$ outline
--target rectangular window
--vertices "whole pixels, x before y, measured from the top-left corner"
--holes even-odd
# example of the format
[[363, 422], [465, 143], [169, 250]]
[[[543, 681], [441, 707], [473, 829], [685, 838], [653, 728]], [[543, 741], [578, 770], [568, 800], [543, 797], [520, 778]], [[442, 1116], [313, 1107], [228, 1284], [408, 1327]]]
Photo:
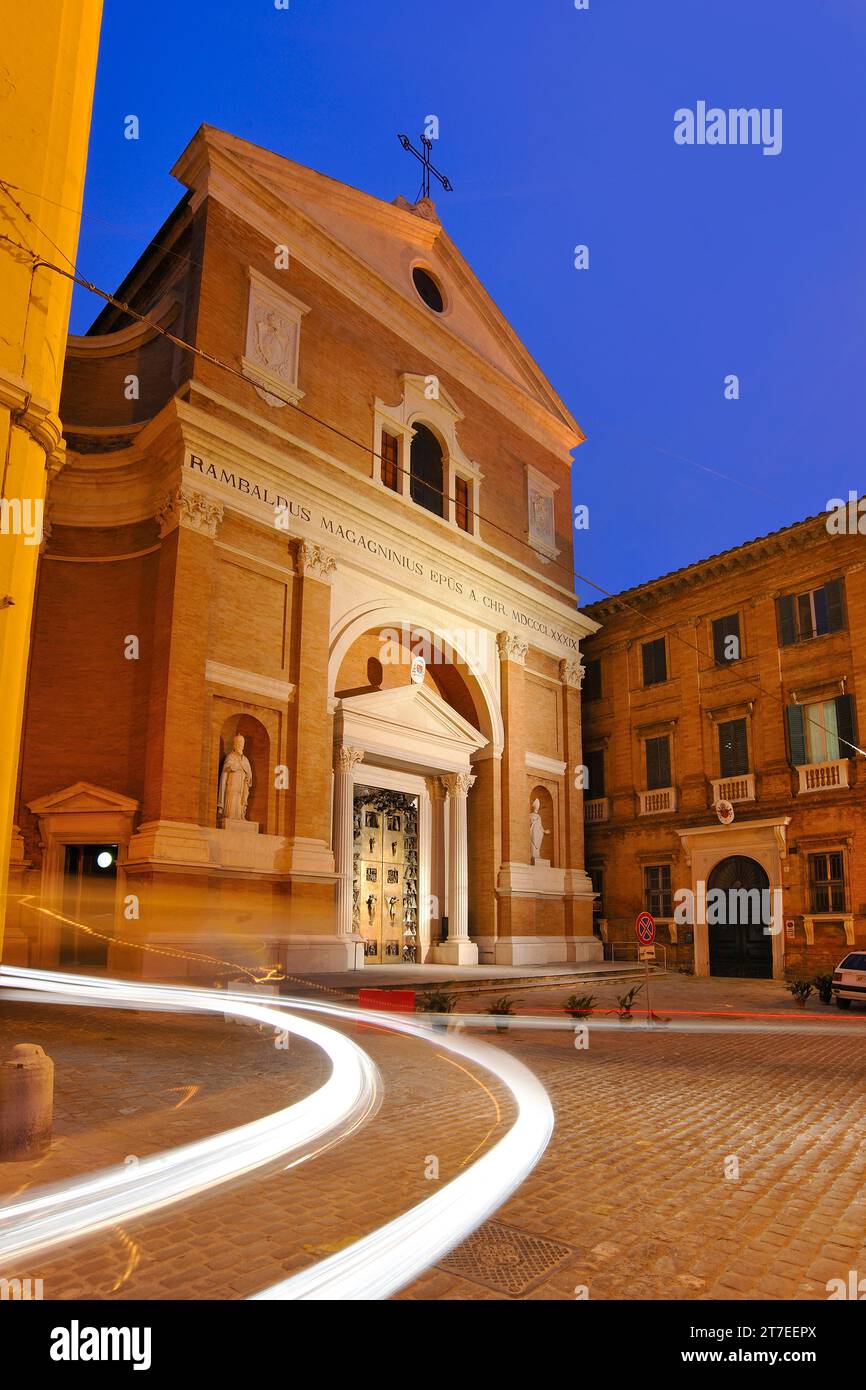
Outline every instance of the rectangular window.
[[598, 699], [602, 697], [601, 659], [587, 660], [584, 666], [583, 695], [585, 699]]
[[656, 790], [672, 786], [671, 775], [670, 741], [668, 736], [648, 738], [645, 743], [647, 790]]
[[585, 765], [587, 769], [587, 783], [584, 794], [587, 799], [604, 797], [605, 793], [604, 764], [604, 749], [586, 751], [585, 755]]
[[739, 613], [734, 613], [714, 620], [712, 626], [714, 659], [717, 664], [723, 665], [740, 659], [741, 653]]
[[845, 626], [843, 580], [837, 579], [828, 582], [819, 588], [802, 593], [785, 595], [777, 598], [777, 612], [778, 632], [780, 645], [787, 646], [840, 630]]
[[642, 644], [643, 686], [648, 686], [667, 681], [666, 652], [665, 641], [663, 637], [650, 642]]
[[399, 474], [399, 446], [397, 438], [383, 431], [381, 438], [381, 477], [383, 485], [391, 490], [400, 491]]
[[461, 477], [455, 475], [455, 518], [457, 526], [465, 532], [471, 532], [471, 515], [469, 497], [469, 482]]
[[855, 737], [853, 699], [849, 694], [831, 700], [803, 705], [792, 704], [787, 707], [787, 725], [789, 757], [793, 766], [829, 762], [853, 756]]
[[747, 722], [745, 717], [720, 723], [718, 727], [720, 777], [733, 777], [748, 773], [749, 769], [747, 729]]
[[826, 853], [809, 855], [809, 883], [811, 912], [818, 913], [845, 912], [846, 901], [843, 854], [839, 852]]
[[644, 909], [657, 918], [671, 918], [672, 914], [671, 865], [662, 865], [658, 866], [644, 866]]

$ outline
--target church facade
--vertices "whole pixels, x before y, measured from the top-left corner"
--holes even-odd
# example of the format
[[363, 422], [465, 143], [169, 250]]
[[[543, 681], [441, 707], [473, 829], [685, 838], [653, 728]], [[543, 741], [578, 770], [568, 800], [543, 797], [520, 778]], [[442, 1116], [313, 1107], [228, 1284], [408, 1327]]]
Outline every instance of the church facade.
[[12, 895], [6, 957], [46, 966], [86, 965], [153, 977], [214, 974], [227, 963], [304, 973], [402, 963], [523, 964], [600, 958], [584, 856], [581, 724], [582, 643], [598, 626], [576, 607], [572, 575], [571, 453], [583, 438], [577, 425], [448, 237], [431, 201], [385, 203], [221, 132], [203, 126], [173, 169], [188, 192], [116, 294], [134, 313], [108, 305], [86, 336], [69, 341], [63, 405], [68, 462], [52, 482], [39, 573], [12, 856]]

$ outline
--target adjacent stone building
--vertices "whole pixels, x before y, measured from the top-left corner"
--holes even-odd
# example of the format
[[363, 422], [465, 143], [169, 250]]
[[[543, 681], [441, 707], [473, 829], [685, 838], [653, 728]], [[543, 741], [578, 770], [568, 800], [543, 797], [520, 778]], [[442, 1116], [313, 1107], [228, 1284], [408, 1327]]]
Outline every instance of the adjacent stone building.
[[570, 466], [581, 431], [447, 235], [430, 200], [384, 202], [206, 126], [199, 131], [173, 170], [188, 192], [116, 293], [141, 319], [110, 305], [68, 351], [63, 406], [68, 460], [49, 490], [49, 531], [40, 563], [13, 850], [13, 891], [22, 896], [7, 953], [32, 964], [101, 967], [149, 976], [219, 973], [227, 961], [310, 971], [413, 961], [517, 963], [598, 958], [590, 884], [584, 870], [579, 646], [596, 625], [578, 611], [573, 592]]
[[[584, 701], [587, 863], [597, 894], [595, 916], [613, 954], [634, 953], [634, 917], [642, 908], [654, 913], [669, 964], [722, 975], [811, 975], [828, 971], [853, 945], [866, 945], [866, 775], [857, 732], [866, 726], [866, 542], [847, 513], [842, 517], [817, 516], [594, 604], [586, 612], [603, 626], [587, 644]], [[692, 921], [677, 920], [677, 902], [691, 910]], [[748, 909], [759, 901], [755, 891], [764, 894], [761, 915]], [[731, 912], [738, 895], [746, 911]]]

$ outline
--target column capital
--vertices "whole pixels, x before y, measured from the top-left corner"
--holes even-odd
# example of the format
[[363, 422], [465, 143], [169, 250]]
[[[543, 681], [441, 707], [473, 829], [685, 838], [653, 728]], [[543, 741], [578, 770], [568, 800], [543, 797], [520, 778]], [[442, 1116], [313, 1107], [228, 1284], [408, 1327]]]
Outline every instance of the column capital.
[[585, 673], [585, 667], [581, 658], [575, 659], [561, 659], [559, 665], [559, 677], [562, 684], [570, 688], [581, 690]]
[[179, 526], [214, 538], [225, 513], [222, 504], [213, 500], [205, 494], [180, 485], [160, 499], [155, 517], [159, 525], [160, 539], [164, 538]]
[[354, 746], [342, 745], [336, 751], [336, 771], [352, 774], [358, 763], [362, 761], [366, 751]]
[[441, 781], [444, 788], [450, 797], [459, 797], [466, 798], [476, 779], [475, 774], [463, 773], [442, 775]]
[[297, 571], [302, 577], [308, 577], [326, 583], [331, 583], [336, 570], [336, 559], [332, 554], [316, 543], [302, 541], [299, 545], [296, 561]]
[[501, 631], [497, 636], [497, 646], [501, 661], [511, 661], [520, 665], [524, 665], [529, 645], [523, 638], [516, 634]]

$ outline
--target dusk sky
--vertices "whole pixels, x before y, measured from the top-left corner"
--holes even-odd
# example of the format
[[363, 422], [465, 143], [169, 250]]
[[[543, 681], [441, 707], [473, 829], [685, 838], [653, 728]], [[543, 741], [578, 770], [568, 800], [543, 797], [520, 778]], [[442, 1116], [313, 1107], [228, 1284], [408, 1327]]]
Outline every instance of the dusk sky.
[[[594, 0], [579, 12], [570, 0], [447, 0], [411, 7], [402, 0], [292, 0], [286, 12], [269, 0], [149, 0], [145, 6], [106, 0], [79, 262], [82, 274], [113, 291], [182, 193], [168, 170], [202, 121], [213, 124], [384, 199], [418, 194], [419, 167], [397, 144], [398, 130], [417, 138], [429, 113], [441, 121], [433, 157], [456, 191], [433, 193], [449, 233], [588, 435], [575, 457], [573, 501], [590, 506], [590, 530], [575, 533], [575, 569], [609, 591], [621, 589], [820, 511], [832, 497], [862, 490], [866, 355], [866, 5], [860, 0]], [[676, 145], [674, 111], [696, 105], [782, 109], [782, 149], [774, 156], [755, 146]], [[101, 306], [91, 294], [77, 289], [71, 330], [85, 332]], [[124, 117], [139, 116], [140, 140], [124, 139]], [[574, 245], [589, 246], [589, 269], [574, 269]], [[727, 375], [739, 376], [740, 399], [725, 399]], [[582, 602], [600, 594], [577, 580]]]

